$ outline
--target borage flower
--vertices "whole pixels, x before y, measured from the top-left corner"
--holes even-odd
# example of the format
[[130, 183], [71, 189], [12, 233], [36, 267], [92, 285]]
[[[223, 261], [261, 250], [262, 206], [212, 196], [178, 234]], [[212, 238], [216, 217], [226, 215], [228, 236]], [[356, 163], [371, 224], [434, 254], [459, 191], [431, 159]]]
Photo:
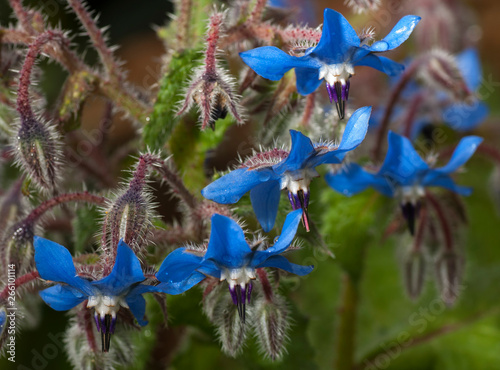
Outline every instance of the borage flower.
[[212, 215], [211, 233], [206, 253], [202, 256], [190, 252], [188, 248], [179, 248], [169, 254], [162, 264], [157, 275], [157, 279], [168, 284], [180, 284], [184, 286], [195, 281], [201, 281], [207, 276], [212, 276], [221, 280], [227, 280], [233, 303], [237, 306], [241, 320], [245, 322], [245, 304], [250, 302], [252, 287], [252, 280], [256, 278], [256, 269], [266, 267], [278, 268], [301, 276], [312, 272], [313, 266], [304, 266], [293, 264], [280, 254], [286, 250], [293, 240], [302, 214], [302, 210], [297, 210], [287, 215], [282, 232], [275, 244], [264, 250], [252, 250], [246, 240], [242, 228], [231, 218], [217, 214]]
[[65, 247], [46, 239], [35, 236], [34, 240], [35, 250], [35, 263], [41, 278], [59, 283], [40, 292], [40, 296], [49, 306], [58, 311], [68, 310], [87, 300], [87, 308], [94, 308], [94, 317], [97, 329], [101, 334], [103, 352], [109, 352], [111, 335], [115, 329], [117, 313], [121, 307], [130, 310], [139, 324], [143, 327], [147, 322], [144, 318], [146, 301], [141, 295], [148, 292], [162, 292], [170, 294], [179, 294], [190, 288], [190, 281], [180, 284], [162, 284], [156, 286], [141, 284], [146, 279], [142, 271], [141, 264], [129, 246], [121, 240], [118, 246], [115, 263], [111, 272], [108, 276], [96, 281], [90, 281], [78, 276], [70, 253]]
[[350, 163], [338, 172], [326, 174], [325, 178], [329, 185], [338, 192], [348, 196], [358, 193], [370, 187], [387, 196], [399, 198], [403, 214], [408, 223], [410, 231], [413, 235], [415, 218], [417, 217], [421, 198], [425, 195], [425, 188], [435, 186], [445, 188], [462, 195], [470, 195], [472, 188], [456, 185], [450, 175], [467, 162], [483, 139], [476, 136], [469, 136], [462, 139], [457, 146], [449, 161], [444, 167], [432, 168], [422, 159], [408, 139], [393, 132], [389, 132], [388, 139], [389, 145], [387, 154], [380, 170], [376, 173], [371, 173], [354, 163]]
[[371, 32], [366, 32], [360, 37], [344, 17], [339, 13], [331, 9], [324, 9], [324, 24], [320, 42], [314, 47], [307, 49], [304, 55], [300, 57], [292, 56], [273, 46], [259, 47], [239, 54], [246, 64], [262, 77], [272, 80], [280, 80], [289, 69], [295, 68], [297, 83], [297, 91], [303, 95], [307, 95], [315, 91], [325, 78], [328, 95], [331, 102], [335, 101], [339, 117], [343, 120], [345, 112], [345, 104], [348, 98], [350, 85], [349, 79], [354, 73], [354, 66], [368, 66], [390, 75], [395, 75], [401, 72], [404, 66], [385, 57], [379, 56], [376, 53], [392, 50], [400, 45], [408, 38], [421, 18], [413, 15], [404, 16], [385, 38], [369, 45], [373, 36]]
[[280, 197], [280, 190], [287, 189], [290, 202], [294, 210], [300, 208], [304, 209], [303, 220], [305, 227], [309, 232], [309, 223], [307, 211], [310, 197], [309, 186], [311, 179], [319, 176], [314, 167], [327, 163], [341, 163], [347, 152], [351, 151], [361, 143], [367, 133], [371, 107], [363, 107], [353, 113], [347, 124], [340, 144], [337, 146], [332, 143], [319, 143], [313, 144], [310, 139], [298, 131], [290, 130], [292, 144], [290, 151], [275, 149], [267, 152], [259, 153], [245, 161], [240, 168], [233, 171], [210, 184], [202, 190], [202, 195], [206, 198], [222, 204], [235, 204], [249, 189], [253, 209], [264, 231], [269, 232], [273, 227], [277, 214]]

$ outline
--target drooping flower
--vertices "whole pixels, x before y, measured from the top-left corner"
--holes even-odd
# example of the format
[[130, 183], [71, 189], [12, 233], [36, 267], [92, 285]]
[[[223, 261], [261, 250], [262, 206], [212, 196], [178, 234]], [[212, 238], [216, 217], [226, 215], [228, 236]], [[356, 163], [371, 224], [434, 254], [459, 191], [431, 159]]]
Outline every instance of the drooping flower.
[[302, 210], [296, 210], [287, 215], [282, 232], [274, 245], [264, 250], [252, 250], [246, 240], [242, 228], [231, 218], [217, 214], [212, 215], [211, 234], [205, 254], [201, 256], [190, 252], [188, 248], [179, 248], [169, 254], [162, 264], [156, 276], [158, 280], [170, 284], [180, 284], [184, 286], [195, 281], [201, 281], [207, 276], [211, 276], [221, 280], [227, 280], [233, 303], [237, 305], [241, 320], [245, 321], [245, 304], [250, 301], [252, 286], [251, 280], [256, 278], [256, 269], [266, 267], [278, 268], [301, 276], [312, 272], [313, 266], [304, 266], [293, 264], [281, 255], [289, 246], [292, 242], [302, 215]]
[[146, 279], [142, 271], [141, 265], [131, 248], [121, 241], [118, 246], [115, 263], [110, 274], [100, 280], [90, 281], [78, 276], [71, 254], [65, 247], [46, 239], [34, 236], [35, 250], [35, 263], [41, 278], [59, 283], [40, 292], [40, 296], [49, 306], [58, 311], [68, 310], [87, 300], [87, 308], [94, 308], [94, 317], [97, 329], [101, 334], [103, 352], [108, 352], [110, 345], [111, 334], [114, 333], [117, 314], [121, 307], [130, 310], [139, 324], [143, 326], [148, 323], [144, 319], [146, 302], [142, 294], [149, 292], [162, 292], [170, 294], [179, 294], [191, 287], [187, 281], [184, 285], [161, 284], [156, 286], [141, 284]]
[[371, 107], [363, 107], [353, 113], [347, 124], [341, 141], [338, 146], [331, 143], [312, 143], [310, 139], [298, 131], [290, 130], [292, 144], [289, 152], [277, 149], [257, 154], [246, 161], [237, 169], [213, 182], [202, 190], [202, 195], [206, 198], [222, 204], [232, 204], [237, 202], [246, 192], [250, 191], [250, 197], [254, 211], [264, 231], [269, 232], [273, 227], [277, 214], [280, 197], [280, 190], [287, 189], [289, 198], [293, 209], [304, 209], [303, 220], [305, 227], [309, 230], [308, 215], [307, 211], [310, 197], [309, 186], [311, 179], [320, 176], [314, 168], [322, 164], [331, 163], [341, 163], [347, 153], [357, 147], [363, 140], [367, 131]]
[[460, 141], [447, 164], [443, 167], [431, 168], [419, 155], [408, 138], [399, 135], [390, 131], [388, 137], [389, 146], [387, 154], [380, 170], [376, 173], [368, 172], [359, 165], [354, 163], [350, 163], [338, 172], [325, 175], [325, 179], [333, 189], [347, 196], [353, 195], [371, 187], [383, 194], [390, 197], [397, 197], [400, 201], [402, 210], [412, 234], [414, 230], [414, 222], [418, 212], [420, 199], [424, 196], [426, 187], [442, 187], [462, 195], [469, 195], [473, 189], [455, 184], [450, 175], [467, 162], [483, 139], [476, 136], [467, 136]]
[[396, 75], [404, 69], [402, 65], [376, 53], [392, 50], [400, 45], [408, 38], [421, 18], [413, 15], [404, 16], [385, 38], [370, 45], [371, 37], [368, 33], [360, 38], [344, 16], [332, 9], [325, 9], [323, 31], [319, 43], [314, 47], [307, 49], [304, 55], [300, 57], [292, 56], [273, 46], [261, 47], [240, 53], [241, 59], [259, 75], [270, 80], [280, 80], [286, 72], [295, 67], [297, 83], [297, 91], [304, 96], [316, 91], [324, 78], [331, 102], [335, 101], [339, 116], [342, 120], [345, 113], [345, 103], [348, 99], [350, 84], [349, 78], [354, 74], [354, 66], [368, 66], [390, 75]]

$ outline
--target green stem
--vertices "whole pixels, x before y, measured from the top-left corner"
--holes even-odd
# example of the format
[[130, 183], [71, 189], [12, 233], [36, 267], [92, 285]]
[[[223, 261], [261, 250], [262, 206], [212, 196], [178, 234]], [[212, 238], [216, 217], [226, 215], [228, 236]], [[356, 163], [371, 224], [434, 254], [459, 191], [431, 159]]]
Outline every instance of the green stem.
[[339, 310], [339, 323], [337, 331], [336, 352], [336, 362], [334, 368], [338, 370], [351, 370], [354, 364], [355, 344], [355, 333], [357, 314], [358, 292], [358, 285], [348, 273], [344, 273], [342, 281], [343, 287], [342, 286], [341, 306]]

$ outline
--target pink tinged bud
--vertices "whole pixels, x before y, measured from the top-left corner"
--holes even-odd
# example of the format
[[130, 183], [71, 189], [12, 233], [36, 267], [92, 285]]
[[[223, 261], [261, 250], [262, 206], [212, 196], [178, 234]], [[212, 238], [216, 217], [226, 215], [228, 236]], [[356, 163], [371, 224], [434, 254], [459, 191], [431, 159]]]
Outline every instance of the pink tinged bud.
[[464, 263], [464, 259], [453, 250], [449, 250], [443, 252], [438, 258], [436, 262], [436, 276], [437, 284], [441, 294], [441, 297], [448, 306], [452, 306], [458, 297], [461, 290], [461, 285]]
[[34, 117], [21, 117], [21, 122], [18, 133], [14, 140], [13, 146], [17, 159], [17, 164], [29, 177], [33, 182], [43, 190], [49, 191], [53, 191], [56, 187], [59, 176], [62, 155], [59, 147], [60, 139], [56, 131], [52, 126], [44, 124]]
[[427, 54], [423, 59], [423, 63], [419, 71], [419, 77], [427, 84], [431, 87], [436, 89], [445, 91], [455, 99], [460, 100], [464, 100], [470, 96], [471, 92], [468, 88], [453, 56], [442, 50], [436, 49], [427, 53]]
[[287, 337], [287, 333], [290, 325], [288, 318], [288, 309], [284, 300], [274, 294], [272, 301], [261, 298], [255, 304], [253, 323], [261, 351], [273, 361], [280, 359], [284, 352], [284, 347]]
[[426, 268], [425, 257], [421, 251], [422, 250], [412, 250], [407, 256], [404, 265], [404, 277], [405, 287], [408, 294], [412, 300], [416, 300], [421, 294], [425, 279], [425, 274]]

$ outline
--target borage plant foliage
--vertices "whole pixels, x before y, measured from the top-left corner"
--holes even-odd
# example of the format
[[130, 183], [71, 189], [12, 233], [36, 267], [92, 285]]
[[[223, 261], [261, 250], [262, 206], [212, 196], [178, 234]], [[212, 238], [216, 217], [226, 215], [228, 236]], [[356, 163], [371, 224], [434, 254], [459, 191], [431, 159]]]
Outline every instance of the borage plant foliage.
[[[0, 361], [2, 368], [140, 369], [145, 368], [243, 368], [428, 369], [431, 362], [441, 369], [451, 369], [459, 361], [469, 368], [480, 368], [481, 358], [489, 358], [487, 369], [500, 366], [496, 338], [500, 338], [497, 282], [500, 253], [494, 246], [500, 222], [487, 190], [500, 190], [498, 135], [487, 100], [495, 84], [485, 85], [477, 43], [479, 26], [472, 23], [466, 4], [420, 0], [396, 7], [379, 1], [338, 1], [321, 10], [315, 2], [250, 0], [234, 1], [187, 0], [165, 1], [162, 21], [153, 38], [163, 44], [162, 54], [150, 57], [157, 69], [129, 60], [144, 53], [117, 52], [101, 27], [107, 26], [85, 2], [78, 0], [33, 6], [18, 0], [10, 0], [0, 8], [10, 10], [0, 25]], [[153, 1], [142, 9], [136, 8], [129, 19], [119, 11], [112, 17], [127, 25], [142, 12], [157, 17], [162, 1]], [[78, 22], [77, 29], [64, 29], [53, 24], [69, 24], [68, 19]], [[145, 73], [142, 86], [133, 84], [135, 72]], [[464, 338], [473, 338], [479, 343], [463, 351]], [[324, 14], [322, 26], [312, 13]], [[131, 43], [138, 50], [148, 42]], [[426, 287], [431, 275], [437, 285]], [[325, 80], [326, 90], [317, 89]]]

